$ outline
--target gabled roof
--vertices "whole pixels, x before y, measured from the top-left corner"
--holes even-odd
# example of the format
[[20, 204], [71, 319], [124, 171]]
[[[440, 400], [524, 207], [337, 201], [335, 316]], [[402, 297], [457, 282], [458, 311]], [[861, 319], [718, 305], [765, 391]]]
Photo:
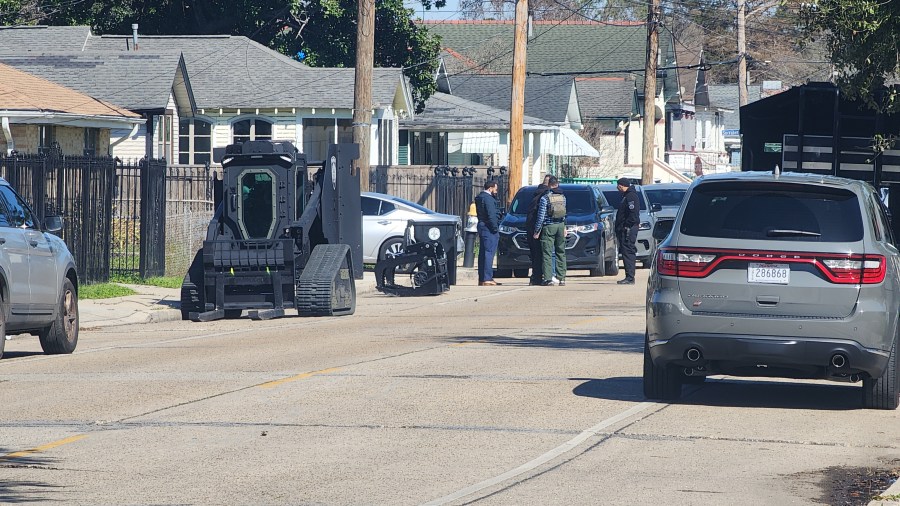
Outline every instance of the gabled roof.
[[[527, 46], [527, 70], [530, 74], [559, 72], [588, 73], [582, 75], [614, 76], [621, 77], [635, 75], [638, 92], [643, 95], [643, 71], [645, 67], [647, 32], [645, 24], [640, 22], [604, 23], [593, 21], [556, 21], [546, 20], [533, 22], [533, 31]], [[429, 32], [441, 36], [441, 46], [447, 54], [455, 58], [448, 58], [447, 65], [451, 75], [459, 73], [510, 73], [512, 68], [512, 49], [514, 38], [514, 21], [481, 21], [455, 20], [451, 21], [427, 21], [421, 22]], [[673, 38], [668, 30], [662, 29], [660, 35], [661, 66], [674, 62]], [[666, 83], [668, 97], [677, 92], [676, 72], [669, 71], [659, 84]], [[605, 72], [602, 74], [589, 74], [593, 72]]]
[[[571, 76], [528, 76], [525, 81], [524, 114], [555, 123], [569, 122], [581, 122], [580, 118], [568, 117], [570, 102], [572, 101], [574, 80]], [[509, 111], [511, 106], [512, 77], [508, 75], [468, 75], [451, 76], [450, 83], [454, 95], [501, 110]]]
[[30, 51], [58, 50], [65, 51], [81, 51], [91, 34], [90, 26], [0, 26], [0, 52], [4, 53]]
[[[726, 85], [708, 85], [709, 90], [710, 106], [734, 111], [734, 114], [724, 114], [724, 129], [729, 130], [736, 130], [740, 128], [739, 103], [739, 93], [737, 84], [730, 84]], [[761, 94], [760, 86], [748, 86], [748, 104], [760, 100]]]
[[[439, 129], [443, 131], [466, 130], [509, 130], [510, 110], [504, 110], [487, 105], [467, 100], [458, 96], [437, 92], [426, 101], [425, 109], [413, 119], [401, 120], [400, 124], [402, 128], [413, 129]], [[553, 126], [551, 122], [529, 116], [525, 116], [523, 120], [526, 130], [530, 127]]]
[[[183, 52], [192, 80], [198, 107], [203, 109], [236, 108], [313, 107], [332, 108], [353, 108], [355, 72], [353, 68], [323, 68], [307, 66], [243, 36], [209, 35], [150, 36], [141, 35], [138, 39], [139, 53], [144, 51], [177, 49]], [[392, 106], [403, 78], [401, 69], [378, 68], [373, 70], [372, 107], [376, 108]], [[103, 51], [133, 51], [132, 36], [103, 35], [89, 37], [86, 48]]]
[[[689, 23], [674, 44], [676, 59], [678, 66], [692, 66], [700, 64], [703, 55], [704, 31], [699, 25]], [[677, 70], [680, 91], [684, 101], [693, 102], [699, 79], [706, 79], [700, 75], [703, 71], [698, 68], [681, 68]]]
[[134, 111], [159, 111], [164, 110], [174, 89], [183, 106], [180, 115], [189, 116], [193, 114], [190, 86], [181, 52], [158, 53], [142, 52], [117, 53], [103, 52], [38, 53], [29, 52], [17, 54], [0, 54], [0, 62], [88, 95], [117, 104]]
[[[138, 35], [138, 51], [134, 50], [132, 37], [123, 35], [91, 35], [88, 27], [11, 27], [0, 30], [0, 53], [23, 53], [43, 51], [51, 47], [58, 51], [75, 52], [133, 54], [178, 52], [183, 54], [198, 109], [239, 108], [313, 107], [353, 109], [354, 69], [309, 67], [243, 36], [217, 35], [186, 35], [158, 36]], [[401, 69], [378, 68], [373, 71], [372, 108], [388, 107], [400, 102], [408, 112], [412, 107]]]
[[639, 112], [635, 82], [632, 77], [623, 78], [609, 77], [581, 77], [576, 79], [576, 85], [582, 116], [585, 121], [592, 119], [609, 119], [632, 118], [634, 114]]
[[125, 109], [75, 91], [65, 87], [6, 65], [0, 64], [0, 116], [36, 119], [41, 117], [54, 118], [60, 123], [69, 122], [76, 126], [78, 120], [91, 119], [110, 122], [114, 124], [143, 122], [138, 115]]

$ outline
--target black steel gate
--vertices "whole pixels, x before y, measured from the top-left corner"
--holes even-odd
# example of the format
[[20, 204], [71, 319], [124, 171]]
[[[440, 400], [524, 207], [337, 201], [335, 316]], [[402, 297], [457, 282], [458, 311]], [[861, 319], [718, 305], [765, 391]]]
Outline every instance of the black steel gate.
[[[0, 156], [0, 174], [28, 203], [41, 222], [46, 216], [59, 215], [63, 217], [64, 227], [60, 234], [74, 256], [80, 281], [85, 284], [109, 281], [111, 272], [142, 277], [159, 275], [164, 262], [164, 232], [158, 232], [165, 219], [165, 160], [142, 160], [136, 163], [124, 164], [110, 157], [61, 156], [57, 150], [51, 150], [48, 154]], [[148, 187], [147, 210], [143, 209], [141, 186]], [[142, 216], [148, 216], [147, 230], [133, 228], [140, 225]], [[137, 176], [146, 171], [146, 186]], [[149, 243], [140, 247], [142, 241]]]

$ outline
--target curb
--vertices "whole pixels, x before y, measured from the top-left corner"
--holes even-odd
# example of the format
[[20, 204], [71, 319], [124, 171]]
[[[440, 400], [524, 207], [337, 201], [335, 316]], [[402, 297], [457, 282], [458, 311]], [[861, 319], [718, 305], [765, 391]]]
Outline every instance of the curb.
[[[155, 305], [145, 306], [140, 309], [131, 311], [125, 310], [115, 318], [101, 317], [95, 320], [82, 321], [79, 326], [83, 329], [90, 329], [167, 322], [181, 320], [181, 313], [180, 309], [173, 308], [171, 304], [165, 305], [157, 304]], [[363, 279], [356, 282], [357, 296], [373, 294], [379, 294], [374, 277], [370, 272]], [[457, 271], [457, 281], [469, 281], [477, 279], [477, 270], [473, 268], [467, 268], [459, 267]], [[123, 297], [120, 301], [127, 302], [130, 297]]]
[[873, 500], [869, 502], [867, 506], [895, 506], [900, 505], [900, 479], [898, 479], [886, 490], [877, 495], [885, 497], [892, 496], [897, 496], [897, 499], [879, 500]]

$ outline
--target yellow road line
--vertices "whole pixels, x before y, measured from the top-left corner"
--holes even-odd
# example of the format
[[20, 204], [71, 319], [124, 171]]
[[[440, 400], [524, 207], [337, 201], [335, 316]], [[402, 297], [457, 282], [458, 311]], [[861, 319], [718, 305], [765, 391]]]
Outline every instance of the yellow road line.
[[304, 373], [289, 377], [265, 383], [258, 386], [261, 388], [273, 388], [280, 385], [291, 382], [308, 378], [314, 376], [334, 372], [340, 370], [340, 368], [330, 368], [326, 369]]
[[0, 457], [0, 460], [17, 458], [52, 449], [60, 446], [78, 441], [87, 437], [87, 435], [78, 435], [70, 437], [27, 450], [11, 453]]

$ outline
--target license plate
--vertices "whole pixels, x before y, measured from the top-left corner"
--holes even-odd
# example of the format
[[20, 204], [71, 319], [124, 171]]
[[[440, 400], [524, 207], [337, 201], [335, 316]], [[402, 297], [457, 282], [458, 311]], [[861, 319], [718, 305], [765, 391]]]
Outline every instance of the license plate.
[[790, 268], [788, 264], [770, 263], [749, 263], [748, 268], [748, 282], [753, 283], [782, 284], [788, 284], [790, 276]]

